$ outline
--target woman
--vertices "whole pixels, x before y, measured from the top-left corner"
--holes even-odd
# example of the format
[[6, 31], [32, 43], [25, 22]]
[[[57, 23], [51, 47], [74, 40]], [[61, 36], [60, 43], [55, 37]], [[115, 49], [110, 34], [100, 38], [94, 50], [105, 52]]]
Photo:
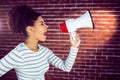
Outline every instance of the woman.
[[47, 36], [46, 35], [47, 30], [48, 26], [45, 24], [44, 20], [39, 13], [35, 12], [34, 10], [27, 6], [15, 6], [9, 13], [9, 24], [12, 31], [16, 33], [23, 33], [25, 36], [25, 41], [19, 44], [4, 57], [0, 60], [0, 77], [10, 70], [13, 69], [15, 69], [17, 76], [18, 80], [45, 80], [44, 76], [46, 72], [47, 72], [49, 68], [49, 64], [51, 64], [60, 69], [67, 72], [71, 72], [70, 71], [74, 63], [78, 50], [78, 49], [80, 42], [80, 38], [78, 34], [77, 33], [76, 40], [73, 40], [70, 33], [70, 38], [71, 46], [70, 51], [68, 57], [65, 61], [62, 60], [54, 54], [51, 50], [44, 46], [38, 44], [40, 40], [41, 41], [45, 41]]

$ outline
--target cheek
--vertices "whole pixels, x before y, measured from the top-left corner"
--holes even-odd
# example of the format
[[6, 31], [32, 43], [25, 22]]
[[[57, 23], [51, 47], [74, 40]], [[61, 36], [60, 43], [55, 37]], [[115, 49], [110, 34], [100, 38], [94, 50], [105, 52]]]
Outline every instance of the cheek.
[[39, 28], [38, 32], [41, 34], [44, 34], [44, 29], [43, 28]]
[[40, 37], [40, 35], [41, 37], [44, 33], [42, 28], [38, 28], [37, 30], [36, 28], [35, 34]]

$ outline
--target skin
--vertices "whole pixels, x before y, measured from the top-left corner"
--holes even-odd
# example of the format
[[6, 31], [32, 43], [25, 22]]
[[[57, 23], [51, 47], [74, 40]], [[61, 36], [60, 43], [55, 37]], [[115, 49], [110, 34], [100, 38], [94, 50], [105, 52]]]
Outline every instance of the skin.
[[[28, 35], [25, 40], [24, 42], [27, 47], [33, 51], [37, 52], [39, 50], [38, 46], [38, 42], [41, 41], [45, 41], [47, 36], [47, 35], [44, 34], [47, 32], [48, 27], [45, 23], [43, 18], [40, 16], [39, 16], [36, 21], [35, 20], [34, 26], [27, 26], [26, 31], [27, 31], [27, 35]], [[70, 38], [70, 40], [72, 47], [77, 48], [79, 47], [80, 43], [80, 37], [78, 33], [77, 32], [76, 39], [77, 40], [73, 40], [71, 35], [69, 32]]]

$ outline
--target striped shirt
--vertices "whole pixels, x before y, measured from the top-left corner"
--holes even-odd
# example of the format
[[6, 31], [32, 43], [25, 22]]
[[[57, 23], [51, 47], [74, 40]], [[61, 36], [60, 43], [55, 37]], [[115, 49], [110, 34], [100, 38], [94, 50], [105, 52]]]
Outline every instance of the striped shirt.
[[51, 64], [56, 67], [64, 71], [69, 72], [71, 69], [75, 61], [76, 56], [78, 51], [78, 49], [76, 48], [71, 47], [70, 50], [69, 54], [66, 60], [64, 61], [58, 57], [49, 49], [41, 45], [37, 45], [39, 46], [39, 51], [37, 52], [35, 52], [29, 49], [24, 43], [21, 43], [18, 45], [4, 57], [0, 60], [0, 77], [12, 69], [15, 69], [15, 71], [17, 75], [18, 80], [45, 80], [44, 76], [46, 72], [47, 72], [49, 68], [49, 64]]

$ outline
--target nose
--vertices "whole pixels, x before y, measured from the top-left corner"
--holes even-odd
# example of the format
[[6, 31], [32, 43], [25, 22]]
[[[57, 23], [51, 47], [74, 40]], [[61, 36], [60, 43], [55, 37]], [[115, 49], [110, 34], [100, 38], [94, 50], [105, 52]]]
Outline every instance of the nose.
[[45, 24], [46, 28], [48, 28], [48, 25]]

